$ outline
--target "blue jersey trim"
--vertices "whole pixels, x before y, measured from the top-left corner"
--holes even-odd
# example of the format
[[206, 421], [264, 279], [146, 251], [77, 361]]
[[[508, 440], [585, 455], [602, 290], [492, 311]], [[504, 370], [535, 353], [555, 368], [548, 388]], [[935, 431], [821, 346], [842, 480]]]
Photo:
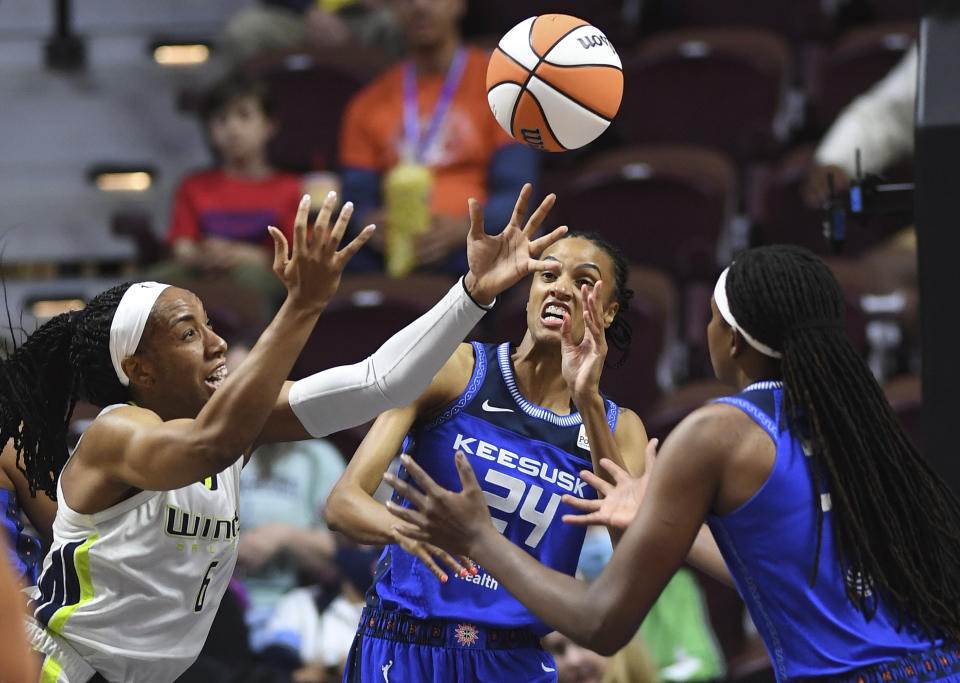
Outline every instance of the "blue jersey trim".
[[763, 620], [762, 628], [765, 628], [769, 636], [772, 649], [771, 655], [776, 669], [776, 677], [778, 681], [783, 681], [786, 676], [786, 664], [784, 650], [779, 633], [763, 602], [761, 592], [746, 564], [737, 551], [727, 530], [723, 524], [713, 524], [708, 522], [712, 534], [721, 536], [723, 547], [730, 553], [730, 558], [724, 557], [725, 561], [733, 560], [739, 569], [740, 576], [750, 594]]
[[773, 419], [751, 402], [737, 396], [716, 398], [715, 403], [726, 403], [739, 408], [752, 417], [770, 436], [776, 443], [778, 436], [778, 431], [776, 422]]
[[482, 343], [474, 341], [472, 345], [475, 357], [474, 370], [468, 385], [458, 398], [452, 403], [439, 415], [425, 425], [425, 429], [432, 429], [452, 419], [464, 409], [473, 399], [481, 388], [485, 378], [487, 363], [485, 350]]
[[578, 411], [567, 415], [560, 415], [530, 402], [519, 391], [512, 369], [510, 358], [510, 342], [505, 342], [498, 347], [497, 352], [500, 368], [509, 393], [521, 409], [527, 416], [545, 421], [560, 427], [570, 427], [582, 424], [582, 419]]

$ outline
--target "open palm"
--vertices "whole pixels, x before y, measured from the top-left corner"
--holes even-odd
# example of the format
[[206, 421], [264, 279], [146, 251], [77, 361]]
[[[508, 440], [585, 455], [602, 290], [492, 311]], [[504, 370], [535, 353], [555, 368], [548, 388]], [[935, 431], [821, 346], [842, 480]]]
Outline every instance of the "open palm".
[[597, 281], [592, 292], [584, 284], [581, 291], [583, 303], [584, 333], [581, 341], [577, 344], [572, 337], [572, 322], [569, 315], [565, 315], [561, 329], [561, 369], [563, 377], [574, 398], [588, 392], [595, 392], [599, 390], [599, 382], [608, 348], [606, 341], [600, 304], [603, 281]]
[[558, 270], [559, 263], [537, 260], [537, 256], [546, 248], [561, 238], [566, 233], [566, 227], [561, 227], [538, 239], [533, 238], [555, 202], [555, 195], [549, 194], [524, 224], [524, 220], [533, 187], [528, 183], [522, 188], [509, 223], [500, 233], [493, 235], [485, 233], [482, 207], [478, 201], [471, 198], [468, 202], [471, 223], [467, 238], [467, 256], [470, 272], [475, 279], [475, 286], [470, 289], [486, 299], [491, 299], [532, 272], [542, 270]]

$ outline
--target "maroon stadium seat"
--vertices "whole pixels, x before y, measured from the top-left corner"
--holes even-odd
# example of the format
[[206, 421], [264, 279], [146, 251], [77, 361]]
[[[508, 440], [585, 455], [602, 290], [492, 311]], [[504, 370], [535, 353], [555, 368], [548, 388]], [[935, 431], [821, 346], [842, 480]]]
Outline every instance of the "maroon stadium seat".
[[767, 157], [777, 149], [782, 135], [775, 130], [775, 121], [783, 111], [789, 76], [789, 52], [785, 41], [773, 32], [761, 29], [705, 28], [683, 30], [660, 34], [644, 42], [634, 54], [624, 57], [624, 96], [615, 125], [621, 137], [629, 143], [682, 143], [709, 146], [723, 151], [740, 161]]

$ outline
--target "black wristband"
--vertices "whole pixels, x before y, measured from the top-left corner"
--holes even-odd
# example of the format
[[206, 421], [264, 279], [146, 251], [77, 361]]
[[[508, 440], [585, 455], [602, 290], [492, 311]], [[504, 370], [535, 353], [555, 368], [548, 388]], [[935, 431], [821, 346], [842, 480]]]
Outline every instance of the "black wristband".
[[491, 310], [496, 302], [496, 297], [492, 303], [485, 306], [476, 301], [467, 288], [465, 282], [465, 276], [460, 277], [460, 282], [464, 291], [473, 304], [485, 311]]

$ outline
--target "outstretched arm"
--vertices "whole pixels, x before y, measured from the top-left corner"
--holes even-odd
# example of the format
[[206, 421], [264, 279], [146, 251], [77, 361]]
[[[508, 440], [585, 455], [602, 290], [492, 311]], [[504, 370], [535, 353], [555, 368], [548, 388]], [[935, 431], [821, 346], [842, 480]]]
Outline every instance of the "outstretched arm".
[[[352, 208], [347, 202], [334, 225], [328, 224], [337, 198], [332, 192], [323, 204], [314, 227], [308, 227], [309, 197], [305, 196], [298, 209], [290, 256], [286, 239], [277, 228], [269, 228], [275, 242], [274, 271], [289, 291], [285, 302], [243, 363], [231, 374], [192, 419], [163, 420], [156, 412], [134, 406], [119, 408], [95, 420], [78, 447], [77, 456], [67, 466], [72, 474], [70, 481], [77, 482], [82, 490], [98, 492], [97, 500], [105, 500], [130, 487], [148, 490], [164, 490], [182, 487], [225, 469], [246, 451], [270, 415], [274, 400], [318, 317], [337, 288], [344, 265], [370, 235], [370, 227], [343, 249], [337, 250]], [[178, 323], [177, 337], [185, 344], [207, 344], [205, 321], [190, 318]]]
[[590, 584], [545, 567], [497, 532], [492, 525], [482, 492], [464, 455], [458, 453], [456, 461], [463, 485], [462, 493], [452, 493], [437, 486], [410, 458], [402, 461], [420, 490], [389, 475], [384, 478], [417, 507], [411, 510], [390, 504], [389, 509], [402, 520], [397, 530], [413, 538], [429, 541], [457, 554], [469, 556], [491, 574], [539, 618], [584, 646], [610, 655], [627, 642], [683, 559], [714, 500], [730, 445], [718, 412], [706, 407], [686, 419], [667, 440], [643, 504], [601, 575]]
[[544, 249], [562, 237], [566, 230], [564, 226], [537, 240], [533, 237], [555, 201], [555, 195], [549, 195], [524, 225], [531, 188], [528, 183], [520, 193], [510, 222], [497, 236], [484, 233], [482, 208], [476, 200], [469, 201], [471, 225], [467, 240], [469, 271], [434, 308], [393, 336], [373, 355], [355, 365], [332, 368], [284, 386], [273, 414], [257, 442], [288, 441], [321, 436], [363, 423], [390, 409], [410, 403], [426, 390], [431, 380], [500, 293], [533, 271], [559, 269], [559, 264], [534, 258]]

